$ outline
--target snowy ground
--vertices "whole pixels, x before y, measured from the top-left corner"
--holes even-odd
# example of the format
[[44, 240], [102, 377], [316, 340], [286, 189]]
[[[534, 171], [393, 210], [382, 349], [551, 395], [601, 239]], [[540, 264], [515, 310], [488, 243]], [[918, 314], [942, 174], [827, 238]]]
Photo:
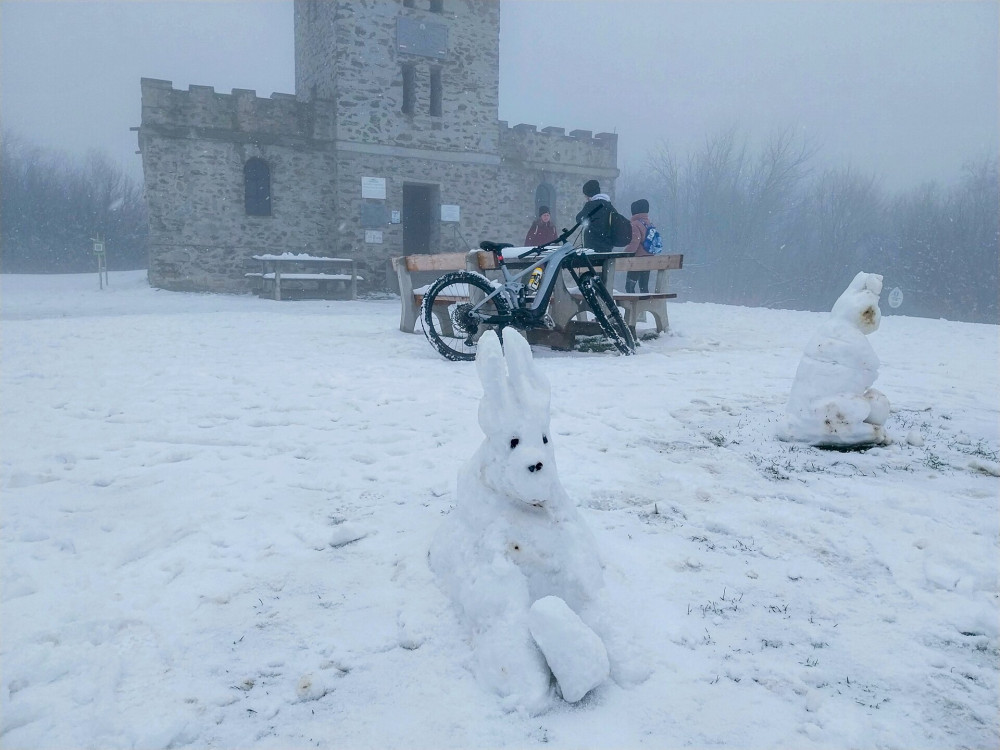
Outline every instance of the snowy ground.
[[143, 273], [117, 273], [103, 292], [94, 276], [0, 276], [0, 473], [2, 568], [0, 742], [5, 747], [652, 747], [996, 747], [1000, 741], [998, 713], [998, 509], [998, 330], [992, 326], [887, 316], [869, 340], [883, 362], [876, 385], [893, 404], [886, 430], [896, 443], [864, 453], [826, 452], [773, 439], [804, 346], [824, 315], [682, 303], [670, 306], [674, 335], [645, 343], [636, 357], [534, 350], [552, 385], [552, 422], [560, 479], [598, 538], [615, 607], [638, 635], [636, 646], [653, 675], [632, 690], [607, 684], [581, 702], [536, 717], [505, 713], [469, 672], [471, 649], [447, 598], [437, 587], [425, 559], [431, 537], [452, 505], [456, 470], [482, 440], [475, 413], [481, 389], [472, 364], [446, 362], [421, 337], [398, 332], [398, 301], [277, 302], [244, 297], [168, 293], [147, 288]]

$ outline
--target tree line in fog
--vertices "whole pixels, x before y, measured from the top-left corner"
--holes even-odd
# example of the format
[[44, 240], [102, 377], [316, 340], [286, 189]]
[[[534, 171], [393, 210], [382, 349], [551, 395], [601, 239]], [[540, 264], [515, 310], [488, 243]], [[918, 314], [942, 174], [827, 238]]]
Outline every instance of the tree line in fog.
[[708, 138], [700, 150], [681, 156], [665, 147], [651, 155], [644, 170], [618, 180], [618, 209], [642, 196], [651, 203], [650, 217], [662, 233], [666, 253], [684, 253], [684, 268], [671, 282], [683, 299], [727, 304], [823, 311], [829, 308], [859, 270], [884, 275], [883, 311], [890, 311], [887, 294], [897, 287], [903, 292], [898, 314], [997, 323], [1000, 253], [1000, 197], [997, 159], [993, 156], [968, 161], [951, 187], [930, 183], [892, 194], [881, 188], [877, 177], [853, 168], [818, 169], [816, 147], [787, 133], [779, 133], [759, 147], [752, 147], [732, 129]]
[[4, 132], [0, 146], [0, 271], [7, 273], [71, 273], [97, 270], [92, 239], [100, 234], [105, 243], [107, 263], [109, 270], [141, 269], [147, 267], [147, 215], [141, 186], [103, 153], [95, 151], [82, 160], [74, 160], [61, 152], [36, 146], [17, 134]]
[[[1000, 197], [996, 156], [968, 161], [952, 186], [929, 183], [896, 194], [883, 190], [877, 177], [854, 168], [822, 169], [817, 166], [817, 148], [789, 134], [779, 133], [760, 146], [752, 146], [733, 129], [709, 137], [701, 149], [680, 156], [666, 147], [650, 155], [645, 169], [619, 178], [616, 204], [624, 214], [633, 199], [648, 198], [667, 253], [684, 253], [684, 268], [672, 282], [682, 300], [826, 311], [858, 270], [884, 275], [883, 310], [888, 311], [888, 291], [898, 287], [903, 293], [899, 314], [999, 323], [998, 302], [1000, 251]], [[5, 132], [0, 157], [0, 271], [17, 273], [78, 272], [96, 270], [91, 238], [99, 234], [105, 239], [109, 269], [120, 270], [148, 267], [148, 219], [140, 185], [103, 154], [93, 153], [81, 163]]]

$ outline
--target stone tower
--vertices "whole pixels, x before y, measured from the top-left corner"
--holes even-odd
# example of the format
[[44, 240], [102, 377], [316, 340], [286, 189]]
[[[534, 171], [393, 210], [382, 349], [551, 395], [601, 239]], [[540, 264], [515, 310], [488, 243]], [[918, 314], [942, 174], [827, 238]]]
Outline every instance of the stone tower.
[[616, 135], [508, 124], [498, 119], [499, 61], [499, 0], [295, 0], [295, 94], [258, 98], [253, 90], [236, 89], [224, 95], [205, 85], [175, 91], [169, 81], [142, 79], [142, 124], [138, 130], [150, 216], [150, 283], [168, 289], [245, 291], [247, 263], [253, 254], [290, 252], [358, 259], [369, 289], [392, 287], [388, 259], [395, 255], [466, 250], [485, 238], [520, 243], [541, 202], [551, 207], [556, 221], [565, 225], [582, 205], [581, 184], [598, 177], [608, 193], [618, 173]]

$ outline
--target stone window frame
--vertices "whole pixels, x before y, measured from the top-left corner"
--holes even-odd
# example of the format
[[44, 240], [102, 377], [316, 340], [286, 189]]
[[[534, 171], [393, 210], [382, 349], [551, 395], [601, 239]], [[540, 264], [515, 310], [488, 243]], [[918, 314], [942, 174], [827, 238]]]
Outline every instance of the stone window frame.
[[443, 86], [442, 67], [438, 66], [431, 66], [430, 71], [430, 91], [429, 114], [435, 117], [443, 117]]
[[401, 112], [406, 115], [414, 115], [416, 111], [417, 65], [412, 62], [404, 62], [401, 67], [402, 73], [402, 99]]
[[537, 219], [539, 206], [545, 205], [550, 208], [551, 219], [554, 224], [556, 221], [556, 207], [557, 195], [555, 186], [548, 182], [543, 181], [538, 184], [535, 191], [535, 208], [534, 215]]
[[270, 165], [265, 159], [258, 157], [251, 157], [245, 161], [243, 170], [244, 182], [244, 203], [245, 213], [250, 216], [272, 216], [271, 169]]
[[[444, 0], [429, 0], [428, 5], [428, 11], [436, 13], [444, 13]], [[402, 0], [403, 7], [408, 8], [416, 8], [415, 0]]]

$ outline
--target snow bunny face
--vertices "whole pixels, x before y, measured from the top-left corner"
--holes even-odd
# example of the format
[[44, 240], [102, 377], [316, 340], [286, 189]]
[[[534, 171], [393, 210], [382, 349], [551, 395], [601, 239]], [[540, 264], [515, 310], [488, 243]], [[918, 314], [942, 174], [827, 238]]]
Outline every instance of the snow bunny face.
[[478, 413], [480, 425], [486, 437], [481, 454], [484, 464], [481, 468], [483, 481], [499, 494], [535, 506], [543, 506], [552, 496], [558, 482], [549, 428], [550, 387], [546, 378], [534, 365], [529, 344], [519, 333], [509, 328], [504, 330], [504, 348], [493, 331], [486, 332], [479, 341], [476, 365], [484, 390]]
[[848, 287], [835, 303], [831, 311], [831, 316], [842, 320], [867, 335], [877, 330], [880, 323], [881, 313], [878, 305], [883, 279], [882, 275], [859, 272]]

